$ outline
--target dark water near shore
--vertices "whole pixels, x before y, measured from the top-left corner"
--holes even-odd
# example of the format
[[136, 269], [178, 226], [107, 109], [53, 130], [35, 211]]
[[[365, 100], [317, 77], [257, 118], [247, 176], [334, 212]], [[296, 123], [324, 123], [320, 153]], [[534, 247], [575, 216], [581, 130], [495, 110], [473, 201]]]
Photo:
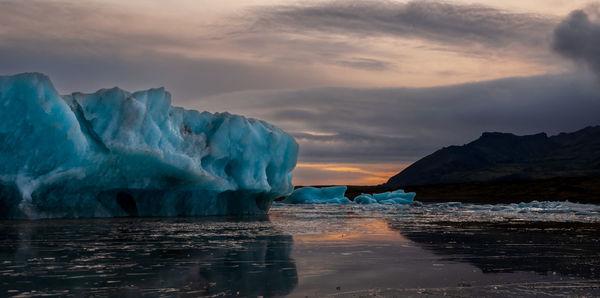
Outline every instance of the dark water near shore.
[[597, 206], [584, 206], [577, 210], [560, 212], [516, 214], [508, 212], [478, 211], [474, 208], [410, 208], [387, 206], [275, 206], [267, 217], [230, 218], [224, 217], [196, 218], [138, 218], [20, 221], [0, 221], [0, 296], [191, 296], [327, 296], [418, 296], [422, 295], [495, 296], [600, 296], [600, 219]]

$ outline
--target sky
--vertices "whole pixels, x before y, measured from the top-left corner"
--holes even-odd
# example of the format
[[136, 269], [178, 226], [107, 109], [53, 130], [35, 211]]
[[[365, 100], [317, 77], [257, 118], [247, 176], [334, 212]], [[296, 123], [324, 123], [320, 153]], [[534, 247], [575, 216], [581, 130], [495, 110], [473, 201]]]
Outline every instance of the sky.
[[379, 184], [415, 161], [445, 146], [464, 144], [478, 138], [484, 130], [522, 134], [571, 132], [600, 122], [600, 3], [587, 1], [569, 0], [341, 1], [277, 1], [273, 0], [227, 1], [182, 0], [178, 1], [78, 1], [0, 0], [0, 76], [33, 71], [48, 74], [60, 93], [93, 92], [101, 88], [117, 86], [132, 91], [163, 86], [172, 94], [175, 105], [191, 109], [237, 113], [271, 122], [292, 134], [300, 145], [298, 165], [293, 174], [296, 185], [334, 184]]

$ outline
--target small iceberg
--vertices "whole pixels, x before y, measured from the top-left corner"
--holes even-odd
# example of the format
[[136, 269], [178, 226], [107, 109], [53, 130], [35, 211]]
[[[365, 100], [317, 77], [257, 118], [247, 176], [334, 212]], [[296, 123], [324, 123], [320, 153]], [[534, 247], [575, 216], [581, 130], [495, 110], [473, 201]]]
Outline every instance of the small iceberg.
[[406, 205], [414, 203], [414, 198], [416, 195], [414, 192], [406, 193], [402, 190], [398, 190], [390, 192], [370, 194], [362, 194], [354, 198], [353, 202], [344, 196], [348, 186], [335, 186], [333, 187], [316, 188], [314, 187], [305, 187], [297, 189], [288, 197], [283, 202], [287, 204], [364, 204], [379, 204], [392, 205], [399, 204]]
[[371, 194], [373, 195], [366, 194], [362, 194], [358, 196], [354, 199], [354, 202], [360, 204], [375, 204], [375, 203], [391, 205], [392, 204], [413, 204], [416, 193], [412, 192], [406, 193], [402, 189], [390, 192]]
[[347, 189], [347, 186], [335, 186], [333, 187], [316, 188], [314, 187], [304, 187], [296, 189], [293, 193], [284, 200], [284, 203], [289, 204], [349, 204], [353, 202], [344, 196]]

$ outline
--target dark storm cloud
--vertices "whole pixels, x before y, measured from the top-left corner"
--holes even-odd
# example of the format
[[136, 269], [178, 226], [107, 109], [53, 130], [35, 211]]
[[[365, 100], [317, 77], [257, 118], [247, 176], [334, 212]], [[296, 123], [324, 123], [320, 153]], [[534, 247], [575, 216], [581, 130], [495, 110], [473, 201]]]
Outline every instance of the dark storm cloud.
[[414, 1], [407, 3], [372, 1], [336, 1], [328, 3], [306, 6], [285, 6], [267, 7], [253, 11], [255, 19], [253, 30], [277, 30], [295, 33], [302, 31], [347, 34], [364, 37], [387, 35], [430, 40], [464, 47], [466, 43], [475, 43], [494, 48], [511, 46], [545, 47], [548, 43], [555, 20], [538, 15], [521, 13], [511, 13], [496, 9], [479, 5], [459, 5], [441, 2], [425, 1]]
[[405, 88], [371, 89], [333, 88], [269, 92], [244, 92], [212, 97], [189, 105], [202, 109], [217, 111], [225, 109], [268, 120], [292, 133], [300, 143], [300, 161], [305, 162], [411, 162], [444, 146], [460, 145], [475, 139], [485, 131], [495, 131], [528, 134], [543, 132], [554, 134], [565, 131], [574, 131], [589, 125], [600, 125], [600, 87], [593, 78], [573, 74], [567, 75], [518, 78], [434, 88]]
[[600, 22], [590, 20], [593, 16], [598, 17], [598, 6], [594, 7], [589, 7], [588, 11], [580, 10], [573, 11], [568, 17], [557, 26], [554, 32], [553, 49], [558, 53], [565, 57], [569, 58], [586, 66], [600, 76]]

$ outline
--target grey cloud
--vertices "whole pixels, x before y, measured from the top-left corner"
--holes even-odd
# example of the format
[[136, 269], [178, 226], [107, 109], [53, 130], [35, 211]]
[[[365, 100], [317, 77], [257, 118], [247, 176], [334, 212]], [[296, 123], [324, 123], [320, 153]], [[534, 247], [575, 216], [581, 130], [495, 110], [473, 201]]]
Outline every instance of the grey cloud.
[[[319, 112], [315, 110], [307, 108], [301, 107], [292, 107], [287, 108], [285, 107], [281, 107], [273, 111], [269, 114], [270, 118], [279, 119], [284, 119], [287, 121], [294, 121], [294, 120], [303, 122], [305, 121], [309, 121], [312, 119], [316, 120], [320, 118]], [[259, 106], [262, 103], [258, 103]]]
[[476, 43], [489, 47], [525, 46], [539, 48], [544, 48], [549, 42], [553, 26], [557, 22], [551, 18], [532, 14], [512, 13], [479, 5], [459, 5], [442, 2], [422, 1], [414, 1], [407, 3], [372, 1], [335, 1], [329, 3], [306, 6], [285, 6], [261, 8], [253, 11], [255, 19], [252, 30], [281, 30], [294, 33], [305, 31], [315, 33], [319, 32], [349, 34], [365, 37], [383, 35], [425, 39], [460, 46]]
[[390, 63], [389, 63], [375, 59], [367, 58], [354, 57], [347, 60], [343, 60], [337, 61], [339, 65], [352, 68], [357, 68], [366, 70], [377, 71], [390, 69], [391, 67]]
[[[36, 1], [0, 1], [0, 72], [7, 74], [24, 71], [39, 71], [47, 73], [60, 82], [71, 82], [61, 90], [91, 89], [118, 84], [127, 89], [164, 85], [175, 93], [187, 98], [246, 89], [296, 88], [327, 85], [334, 81], [340, 84], [348, 84], [339, 76], [335, 76], [325, 68], [333, 66], [373, 72], [384, 71], [397, 71], [404, 57], [399, 58], [401, 50], [394, 54], [379, 52], [355, 36], [375, 36], [390, 35], [441, 41], [459, 47], [471, 56], [491, 57], [490, 51], [471, 46], [474, 42], [496, 47], [505, 44], [537, 44], [544, 39], [545, 24], [551, 21], [541, 17], [524, 14], [512, 14], [480, 6], [463, 6], [432, 2], [412, 2], [405, 4], [386, 2], [336, 2], [314, 6], [274, 6], [252, 10], [248, 19], [234, 16], [222, 20], [224, 26], [203, 27], [196, 30], [178, 30], [183, 27], [192, 29], [195, 24], [158, 15], [149, 15], [149, 11], [120, 9], [118, 5], [110, 5], [102, 2]], [[230, 28], [248, 28], [248, 21], [254, 24], [253, 28], [233, 34], [227, 34]], [[194, 52], [209, 44], [216, 50]], [[219, 49], [232, 54], [225, 59]], [[165, 26], [144, 26], [149, 22]], [[216, 54], [221, 58], [210, 58]]]
[[[204, 40], [190, 36], [178, 36], [167, 31], [152, 32], [153, 27], [140, 26], [134, 22], [128, 23], [130, 19], [147, 20], [142, 12], [122, 11], [113, 6], [100, 3], [33, 1], [1, 1], [0, 6], [0, 74], [11, 74], [31, 71], [47, 73], [61, 92], [83, 91], [87, 92], [116, 85], [129, 90], [136, 90], [160, 86], [164, 86], [173, 93], [175, 99], [189, 99], [213, 94], [250, 89], [296, 88], [323, 84], [324, 80], [313, 74], [309, 75], [290, 71], [280, 66], [258, 61], [245, 61], [232, 58], [191, 57], [161, 50], [165, 48], [184, 50], [202, 47]], [[151, 20], [158, 22], [165, 21], [157, 17]]]
[[330, 65], [369, 71], [379, 71], [388, 70], [393, 67], [393, 63], [379, 59], [360, 57], [356, 57], [357, 53], [364, 53], [364, 45], [351, 40], [333, 40], [319, 36], [303, 36], [303, 38], [298, 38], [298, 36], [283, 34], [268, 34], [269, 28], [255, 34], [244, 34], [232, 36], [233, 41], [240, 47], [251, 51], [259, 58], [267, 58], [275, 63], [289, 63]]
[[[323, 39], [313, 36], [307, 36], [303, 38], [299, 38], [296, 36], [269, 34], [269, 29], [265, 29], [251, 34], [246, 31], [230, 37], [239, 45], [244, 48], [255, 49], [261, 49], [260, 54], [272, 56], [273, 60], [285, 62], [289, 61], [305, 63], [314, 61], [316, 57], [320, 57], [322, 61], [338, 59], [342, 55], [347, 55], [361, 51], [361, 45], [344, 41]], [[288, 54], [293, 52], [293, 56]]]
[[291, 73], [281, 69], [267, 65], [255, 64], [248, 64], [233, 60], [219, 59], [190, 59], [174, 55], [140, 51], [137, 55], [116, 55], [108, 51], [98, 50], [95, 54], [79, 53], [77, 49], [65, 50], [62, 46], [37, 48], [33, 46], [26, 49], [19, 47], [0, 46], [0, 73], [7, 74], [35, 71], [44, 73], [50, 76], [58, 89], [62, 92], [84, 91], [89, 92], [106, 87], [117, 86], [130, 90], [137, 90], [163, 86], [172, 92], [175, 100], [191, 99], [214, 94], [250, 89], [265, 89], [294, 88], [319, 83], [319, 77], [309, 78], [297, 73]]
[[[413, 156], [419, 153], [419, 149], [423, 149], [421, 144], [415, 144], [412, 146], [406, 146], [406, 142], [411, 142], [413, 138], [406, 138], [382, 135], [378, 134], [369, 134], [362, 132], [345, 131], [338, 126], [336, 135], [324, 136], [315, 136], [293, 133], [301, 148], [300, 160], [311, 162], [342, 162], [346, 163], [361, 162], [400, 162], [412, 160]], [[391, 156], [390, 152], [395, 152], [395, 156]], [[330, 131], [335, 128], [329, 127]]]
[[581, 74], [560, 75], [518, 78], [434, 88], [397, 88], [375, 89], [331, 88], [259, 92], [244, 92], [215, 96], [186, 104], [199, 109], [208, 109], [212, 111], [227, 110], [267, 120], [289, 131], [297, 138], [300, 145], [300, 162], [411, 162], [444, 146], [464, 144], [478, 137], [485, 131], [496, 131], [529, 134], [543, 132], [553, 134], [565, 131], [573, 131], [589, 125], [600, 125], [600, 87], [595, 79]]
[[591, 17], [598, 17], [598, 7], [590, 7], [589, 11], [579, 10], [573, 11], [568, 17], [557, 26], [554, 32], [553, 49], [558, 53], [565, 57], [585, 65], [600, 76], [600, 22], [594, 22]]
[[[32, 41], [39, 42], [38, 46], [49, 46], [45, 43], [51, 42], [55, 45], [76, 46], [81, 51], [94, 52], [99, 47], [115, 47], [119, 50], [126, 48], [135, 51], [145, 47], [156, 47], [162, 45], [185, 47], [198, 45], [198, 40], [190, 38], [181, 38], [171, 30], [166, 30], [159, 32], [152, 31], [152, 26], [144, 27], [134, 25], [131, 21], [143, 19], [143, 14], [138, 14], [109, 5], [104, 5], [100, 2], [88, 2], [84, 3], [63, 1], [41, 1], [37, 0], [23, 1], [8, 0], [0, 2], [0, 24], [3, 29], [0, 33], [2, 37], [2, 44], [26, 44]], [[154, 22], [167, 22], [155, 16]]]

